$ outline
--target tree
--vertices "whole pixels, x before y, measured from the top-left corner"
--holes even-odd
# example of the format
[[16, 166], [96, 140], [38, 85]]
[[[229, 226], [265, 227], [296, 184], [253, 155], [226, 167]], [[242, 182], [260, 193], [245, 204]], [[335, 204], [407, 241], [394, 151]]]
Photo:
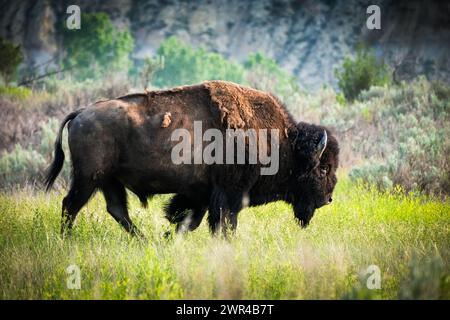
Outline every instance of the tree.
[[160, 69], [164, 68], [164, 58], [160, 56], [156, 58], [148, 57], [145, 58], [140, 73], [139, 71], [139, 76], [141, 84], [141, 86], [145, 89], [150, 84], [153, 79], [155, 73]]
[[15, 78], [19, 64], [23, 61], [23, 55], [21, 51], [20, 46], [16, 46], [11, 42], [4, 39], [0, 37], [0, 74], [6, 84], [10, 83]]
[[120, 31], [113, 25], [109, 17], [104, 13], [81, 14], [81, 29], [76, 29], [70, 30], [64, 27], [63, 32], [63, 42], [65, 50], [65, 56], [63, 60], [63, 69], [69, 69], [78, 79], [95, 78], [109, 72], [120, 71], [124, 71], [128, 72], [130, 65], [129, 55], [133, 49], [134, 43], [133, 39], [128, 30]]
[[280, 96], [283, 100], [287, 100], [292, 93], [299, 90], [296, 78], [281, 68], [274, 59], [272, 59], [259, 52], [248, 55], [248, 59], [244, 62], [244, 66], [247, 72], [247, 80], [251, 86], [262, 90], [272, 92]]
[[345, 57], [341, 68], [334, 69], [338, 82], [338, 86], [342, 91], [345, 97], [348, 101], [352, 101], [357, 98], [360, 93], [364, 90], [368, 90], [372, 86], [383, 86], [391, 83], [392, 79], [392, 72], [389, 66], [381, 59], [377, 59], [373, 51], [364, 46], [358, 45], [356, 52], [356, 56], [352, 61], [352, 57]]
[[164, 67], [156, 71], [154, 81], [156, 86], [163, 87], [197, 83], [206, 80], [212, 80], [216, 79], [227, 80], [239, 83], [242, 83], [244, 76], [244, 69], [240, 64], [226, 59], [221, 55], [217, 53], [207, 51], [202, 48], [196, 49], [185, 43], [175, 37], [170, 37], [162, 42], [156, 53], [164, 59]]

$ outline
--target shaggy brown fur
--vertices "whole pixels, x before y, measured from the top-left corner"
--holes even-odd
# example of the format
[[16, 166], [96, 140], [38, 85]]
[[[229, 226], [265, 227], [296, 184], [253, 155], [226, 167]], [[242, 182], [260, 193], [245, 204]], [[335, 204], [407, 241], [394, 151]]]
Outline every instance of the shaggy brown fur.
[[[189, 216], [189, 230], [195, 229], [200, 223], [207, 208], [209, 212], [208, 220], [213, 233], [219, 228], [236, 227], [238, 213], [242, 207], [243, 199], [249, 197], [251, 206], [277, 200], [284, 200], [294, 205], [294, 214], [305, 227], [316, 209], [330, 202], [336, 180], [335, 173], [338, 163], [338, 143], [327, 129], [328, 143], [324, 151], [317, 149], [324, 141], [325, 128], [303, 123], [296, 124], [284, 107], [273, 95], [225, 81], [209, 81], [201, 84], [128, 95], [97, 103], [85, 109], [70, 114], [63, 122], [55, 146], [55, 158], [47, 176], [47, 189], [51, 186], [61, 169], [64, 157], [61, 147], [61, 135], [65, 123], [69, 121], [68, 136], [73, 168], [72, 187], [63, 202], [63, 219], [62, 230], [70, 229], [78, 212], [88, 200], [95, 190], [101, 189], [105, 197], [108, 211], [125, 229], [133, 234], [139, 233], [128, 215], [125, 188], [132, 190], [144, 204], [148, 196], [163, 193], [176, 193], [165, 214], [173, 222], [178, 222]], [[236, 129], [279, 129], [279, 170], [274, 176], [260, 175], [261, 164], [251, 165], [191, 164], [177, 165], [172, 162], [171, 151], [178, 142], [170, 140], [173, 130], [183, 128], [193, 134], [194, 121], [201, 121], [203, 130], [214, 128], [224, 131], [229, 128]]]
[[223, 81], [208, 81], [203, 84], [209, 92], [214, 107], [212, 111], [214, 115], [219, 111], [219, 118], [226, 128], [237, 129], [247, 129], [278, 128], [284, 131], [284, 127], [290, 127], [295, 126], [293, 119], [279, 101], [273, 96], [265, 92], [250, 88], [241, 86], [231, 82]]

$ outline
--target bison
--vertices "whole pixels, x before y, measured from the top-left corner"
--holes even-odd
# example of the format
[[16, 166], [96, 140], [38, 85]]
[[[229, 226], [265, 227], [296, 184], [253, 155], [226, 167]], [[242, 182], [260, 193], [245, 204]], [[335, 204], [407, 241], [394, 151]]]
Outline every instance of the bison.
[[[143, 235], [130, 219], [127, 208], [127, 189], [137, 195], [145, 207], [148, 197], [157, 194], [175, 194], [165, 209], [168, 220], [177, 224], [177, 230], [193, 230], [198, 227], [207, 211], [210, 230], [214, 234], [221, 229], [226, 235], [228, 230], [235, 230], [239, 211], [246, 205], [252, 206], [282, 200], [292, 204], [295, 216], [303, 227], [308, 225], [316, 209], [330, 203], [335, 185], [339, 151], [338, 142], [327, 128], [302, 122], [296, 123], [281, 102], [271, 94], [225, 81], [208, 81], [201, 84], [177, 87], [172, 89], [148, 91], [97, 102], [90, 106], [70, 113], [61, 124], [55, 144], [54, 158], [45, 180], [47, 191], [51, 188], [63, 165], [62, 134], [64, 127], [68, 122], [68, 140], [73, 169], [70, 189], [62, 204], [62, 234], [71, 229], [77, 214], [97, 189], [102, 190], [107, 206], [107, 211], [132, 235]], [[173, 157], [174, 149], [180, 142], [175, 140], [173, 135], [176, 130], [195, 135], [195, 123], [201, 123], [203, 132], [211, 128], [216, 133], [223, 133], [223, 140], [228, 139], [230, 130], [237, 132], [252, 129], [256, 132], [271, 131], [268, 136], [256, 135], [254, 140], [268, 152], [278, 152], [277, 171], [270, 174], [262, 174], [262, 170], [267, 164], [259, 160], [255, 163], [224, 163], [220, 162], [208, 163], [195, 161], [196, 151], [193, 140], [187, 140], [187, 146], [193, 146], [194, 153], [183, 153], [184, 159], [195, 160], [189, 163], [177, 163]], [[244, 136], [243, 142], [246, 160], [253, 155], [249, 136]], [[204, 149], [208, 141], [200, 141], [200, 147]], [[230, 159], [235, 160], [239, 154], [231, 154]], [[276, 135], [276, 146], [271, 142]], [[220, 142], [216, 135], [215, 143]]]

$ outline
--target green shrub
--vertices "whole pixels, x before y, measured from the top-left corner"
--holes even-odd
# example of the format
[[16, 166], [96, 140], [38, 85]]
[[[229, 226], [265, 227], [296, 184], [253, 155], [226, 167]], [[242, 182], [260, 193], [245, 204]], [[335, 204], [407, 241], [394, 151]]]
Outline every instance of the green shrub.
[[139, 75], [139, 79], [141, 87], [144, 89], [150, 86], [150, 85], [153, 80], [155, 73], [159, 70], [164, 68], [164, 58], [160, 56], [155, 58], [151, 57], [147, 57], [144, 59], [142, 67], [140, 68]]
[[[39, 185], [43, 178], [46, 169], [53, 157], [54, 143], [60, 122], [55, 118], [51, 118], [46, 122], [41, 123], [39, 135], [39, 144], [35, 145], [30, 144], [25, 148], [17, 143], [11, 152], [4, 152], [0, 159], [0, 188], [11, 188], [12, 186]], [[59, 181], [63, 183], [63, 185], [67, 184], [70, 174], [70, 165], [68, 157], [66, 155], [65, 163], [61, 172]], [[68, 150], [67, 145], [67, 140], [65, 138], [63, 146], [65, 150]]]
[[445, 265], [442, 260], [435, 256], [419, 259], [418, 255], [415, 251], [407, 268], [408, 272], [405, 276], [399, 289], [398, 298], [402, 300], [413, 300], [436, 299], [448, 299], [450, 294], [449, 288], [450, 284], [450, 278], [448, 274], [445, 270]]
[[25, 87], [2, 86], [0, 84], [0, 96], [7, 97], [13, 99], [22, 100], [30, 96], [31, 92], [31, 90]]
[[347, 104], [346, 101], [345, 96], [341, 93], [340, 93], [336, 95], [336, 99], [337, 103], [341, 105], [341, 106], [345, 106]]
[[291, 100], [299, 90], [296, 78], [281, 68], [274, 59], [272, 59], [259, 52], [249, 55], [247, 59], [244, 63], [244, 67], [246, 68], [246, 80], [249, 85], [256, 88], [276, 94], [285, 103], [289, 104]]
[[352, 101], [357, 98], [360, 93], [364, 90], [368, 90], [372, 86], [383, 86], [391, 83], [392, 73], [390, 68], [383, 60], [378, 61], [373, 51], [370, 50], [362, 46], [359, 46], [356, 51], [356, 56], [353, 60], [350, 56], [345, 58], [341, 67], [335, 70], [335, 74], [338, 81], [338, 86], [347, 100]]
[[42, 177], [42, 169], [45, 164], [45, 160], [43, 156], [31, 148], [24, 148], [18, 143], [10, 153], [4, 153], [0, 159], [0, 174], [1, 188], [10, 187], [16, 185], [20, 185], [33, 184]]
[[0, 74], [5, 82], [7, 84], [13, 80], [16, 75], [18, 66], [23, 60], [23, 55], [21, 51], [20, 46], [16, 46], [12, 43], [0, 37]]
[[[374, 98], [355, 104], [350, 108], [359, 110], [359, 115], [346, 115], [348, 122], [353, 122], [358, 130], [352, 138], [354, 150], [363, 155], [367, 160], [362, 164], [353, 168], [349, 175], [355, 179], [362, 179], [383, 188], [389, 188], [395, 185], [401, 185], [407, 190], [418, 190], [430, 193], [449, 194], [450, 179], [449, 175], [450, 167], [448, 156], [450, 152], [449, 104], [450, 100], [445, 96], [437, 94], [430, 83], [423, 78], [411, 84], [384, 90], [384, 94], [366, 93]], [[371, 112], [371, 119], [366, 119], [365, 112]]]
[[438, 115], [443, 114], [448, 116], [450, 113], [450, 86], [446, 85], [440, 81], [435, 81], [431, 83], [431, 98], [432, 110], [438, 114]]
[[168, 87], [181, 85], [198, 83], [207, 80], [213, 80], [218, 79], [231, 81], [274, 93], [280, 97], [284, 102], [289, 103], [299, 90], [297, 82], [295, 78], [279, 66], [276, 61], [265, 56], [261, 53], [250, 54], [243, 65], [228, 59], [217, 53], [207, 51], [202, 48], [196, 49], [180, 40], [175, 37], [171, 37], [162, 42], [157, 52], [158, 58], [149, 59], [144, 64], [142, 68], [143, 75], [148, 75], [145, 69], [150, 69], [151, 77], [155, 86], [160, 87]]
[[81, 19], [82, 26], [81, 29], [68, 30], [65, 26], [62, 31], [63, 37], [63, 41], [66, 55], [63, 61], [63, 67], [69, 69], [71, 74], [80, 80], [88, 78], [97, 78], [108, 73], [128, 71], [131, 65], [129, 55], [133, 49], [133, 38], [128, 30], [120, 31], [113, 25], [107, 14], [103, 13], [93, 13], [91, 14], [82, 14]]

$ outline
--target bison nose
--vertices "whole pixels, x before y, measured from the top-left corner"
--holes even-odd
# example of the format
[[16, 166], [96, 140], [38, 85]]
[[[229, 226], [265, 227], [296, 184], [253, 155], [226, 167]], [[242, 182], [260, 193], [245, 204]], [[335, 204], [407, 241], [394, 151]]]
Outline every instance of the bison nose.
[[330, 195], [328, 203], [329, 205], [332, 201], [332, 197]]

